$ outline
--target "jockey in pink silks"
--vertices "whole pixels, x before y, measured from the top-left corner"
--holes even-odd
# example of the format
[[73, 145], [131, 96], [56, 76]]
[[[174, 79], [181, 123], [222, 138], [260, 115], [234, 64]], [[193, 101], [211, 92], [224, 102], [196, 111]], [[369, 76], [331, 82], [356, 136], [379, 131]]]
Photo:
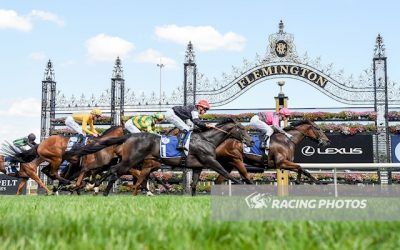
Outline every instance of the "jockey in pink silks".
[[258, 130], [264, 133], [264, 139], [261, 143], [261, 148], [269, 148], [269, 137], [274, 133], [274, 128], [280, 132], [284, 134], [290, 139], [292, 136], [283, 130], [280, 126], [280, 121], [291, 116], [291, 111], [286, 108], [282, 108], [277, 112], [260, 112], [252, 117], [249, 125]]

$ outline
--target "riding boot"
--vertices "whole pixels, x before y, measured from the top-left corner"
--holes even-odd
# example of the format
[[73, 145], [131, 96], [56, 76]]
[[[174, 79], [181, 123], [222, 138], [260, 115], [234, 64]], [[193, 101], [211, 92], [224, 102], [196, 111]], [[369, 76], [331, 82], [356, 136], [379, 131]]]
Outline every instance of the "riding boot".
[[182, 151], [185, 150], [185, 139], [188, 132], [189, 131], [184, 130], [182, 131], [181, 132], [178, 139], [178, 144], [177, 149], [182, 150]]
[[261, 142], [260, 147], [261, 149], [265, 149], [268, 148], [268, 143], [269, 135], [265, 134], [263, 140]]

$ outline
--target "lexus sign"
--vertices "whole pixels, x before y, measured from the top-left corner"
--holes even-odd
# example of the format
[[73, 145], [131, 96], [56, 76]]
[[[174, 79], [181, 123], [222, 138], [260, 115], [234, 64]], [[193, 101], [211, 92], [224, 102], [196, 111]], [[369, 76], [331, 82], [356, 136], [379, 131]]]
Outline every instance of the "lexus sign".
[[325, 147], [318, 147], [318, 143], [307, 138], [306, 138], [296, 146], [295, 157], [295, 162], [304, 163], [368, 163], [373, 162], [373, 152], [372, 135], [356, 135], [352, 136], [338, 135], [328, 135], [328, 137], [331, 141], [331, 144]]

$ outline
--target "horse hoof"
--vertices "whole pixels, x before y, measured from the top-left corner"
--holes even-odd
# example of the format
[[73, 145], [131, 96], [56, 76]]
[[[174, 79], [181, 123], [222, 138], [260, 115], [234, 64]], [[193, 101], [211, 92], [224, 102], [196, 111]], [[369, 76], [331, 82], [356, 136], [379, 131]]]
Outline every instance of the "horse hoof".
[[146, 192], [146, 196], [154, 196], [154, 194], [152, 192], [148, 191]]

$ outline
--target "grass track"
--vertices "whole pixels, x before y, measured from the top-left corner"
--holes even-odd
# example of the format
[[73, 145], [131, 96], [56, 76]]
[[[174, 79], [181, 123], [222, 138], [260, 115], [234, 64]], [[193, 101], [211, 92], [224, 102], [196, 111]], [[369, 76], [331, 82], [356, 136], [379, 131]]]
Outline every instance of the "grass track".
[[46, 197], [42, 196], [0, 196], [0, 249], [205, 249], [306, 249], [397, 249], [400, 244], [400, 222], [216, 222], [211, 220], [209, 196], [196, 197], [178, 196], [140, 197], [124, 196], [98, 197], [86, 196], [82, 197], [72, 196]]

